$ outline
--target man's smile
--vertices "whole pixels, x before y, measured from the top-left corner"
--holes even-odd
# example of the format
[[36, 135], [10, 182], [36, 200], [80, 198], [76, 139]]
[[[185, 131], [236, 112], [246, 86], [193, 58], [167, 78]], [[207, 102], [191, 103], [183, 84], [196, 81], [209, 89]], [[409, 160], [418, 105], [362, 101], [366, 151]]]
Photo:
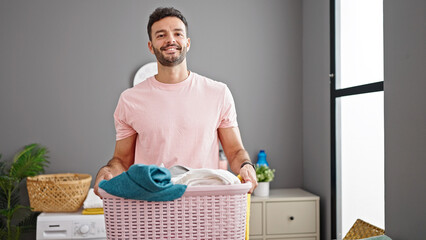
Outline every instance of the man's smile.
[[175, 44], [171, 44], [173, 45], [168, 45], [164, 47], [161, 47], [160, 50], [165, 52], [166, 53], [175, 53], [177, 51], [183, 50], [181, 49], [183, 48]]

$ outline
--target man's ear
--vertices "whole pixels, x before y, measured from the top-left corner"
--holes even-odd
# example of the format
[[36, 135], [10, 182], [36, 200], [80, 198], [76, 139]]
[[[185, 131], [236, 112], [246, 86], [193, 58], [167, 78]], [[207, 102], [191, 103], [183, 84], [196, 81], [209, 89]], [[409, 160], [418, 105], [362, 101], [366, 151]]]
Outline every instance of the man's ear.
[[190, 49], [190, 38], [187, 38], [187, 51], [191, 50]]
[[155, 54], [153, 50], [153, 46], [151, 41], [149, 41], [148, 44], [149, 51], [153, 54]]

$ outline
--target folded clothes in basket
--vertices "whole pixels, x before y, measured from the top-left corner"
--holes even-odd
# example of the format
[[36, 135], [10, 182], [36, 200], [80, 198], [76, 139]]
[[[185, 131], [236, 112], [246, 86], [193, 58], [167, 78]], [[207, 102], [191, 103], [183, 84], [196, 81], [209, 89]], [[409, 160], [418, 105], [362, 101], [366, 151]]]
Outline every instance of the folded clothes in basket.
[[182, 174], [172, 177], [171, 181], [176, 184], [184, 184], [189, 186], [206, 185], [222, 185], [241, 184], [241, 182], [237, 176], [226, 170], [218, 169], [211, 169], [204, 168], [200, 169], [192, 169]]
[[125, 172], [109, 180], [103, 180], [99, 183], [99, 187], [106, 191], [109, 194], [124, 198], [151, 201], [170, 201], [181, 197], [184, 193], [187, 187], [186, 185], [174, 184], [171, 181], [171, 175], [168, 169], [154, 165], [134, 164]]

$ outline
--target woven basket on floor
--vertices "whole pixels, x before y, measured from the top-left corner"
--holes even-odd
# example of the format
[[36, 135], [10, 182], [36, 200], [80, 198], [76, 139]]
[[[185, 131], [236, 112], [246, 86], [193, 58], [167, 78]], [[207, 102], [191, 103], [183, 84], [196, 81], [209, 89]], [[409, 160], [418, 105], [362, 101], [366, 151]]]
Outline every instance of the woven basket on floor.
[[360, 219], [357, 219], [356, 221], [344, 238], [344, 240], [362, 239], [370, 237], [379, 236], [384, 234], [385, 232], [384, 230], [368, 223]]
[[27, 188], [31, 207], [33, 211], [52, 212], [74, 212], [80, 209], [87, 195], [91, 182], [92, 177], [88, 174], [81, 174], [66, 173], [62, 174], [52, 174], [40, 175], [33, 177], [27, 177]]

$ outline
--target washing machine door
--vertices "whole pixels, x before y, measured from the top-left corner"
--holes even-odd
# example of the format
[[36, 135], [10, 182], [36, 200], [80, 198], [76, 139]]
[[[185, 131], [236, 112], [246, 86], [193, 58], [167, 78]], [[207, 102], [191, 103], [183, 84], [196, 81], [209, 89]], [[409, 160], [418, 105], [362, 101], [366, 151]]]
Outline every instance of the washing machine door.
[[82, 215], [81, 211], [74, 213], [41, 213], [37, 219], [37, 231], [36, 240], [52, 240], [75, 239], [106, 240], [106, 236], [105, 223], [103, 214], [97, 215]]

